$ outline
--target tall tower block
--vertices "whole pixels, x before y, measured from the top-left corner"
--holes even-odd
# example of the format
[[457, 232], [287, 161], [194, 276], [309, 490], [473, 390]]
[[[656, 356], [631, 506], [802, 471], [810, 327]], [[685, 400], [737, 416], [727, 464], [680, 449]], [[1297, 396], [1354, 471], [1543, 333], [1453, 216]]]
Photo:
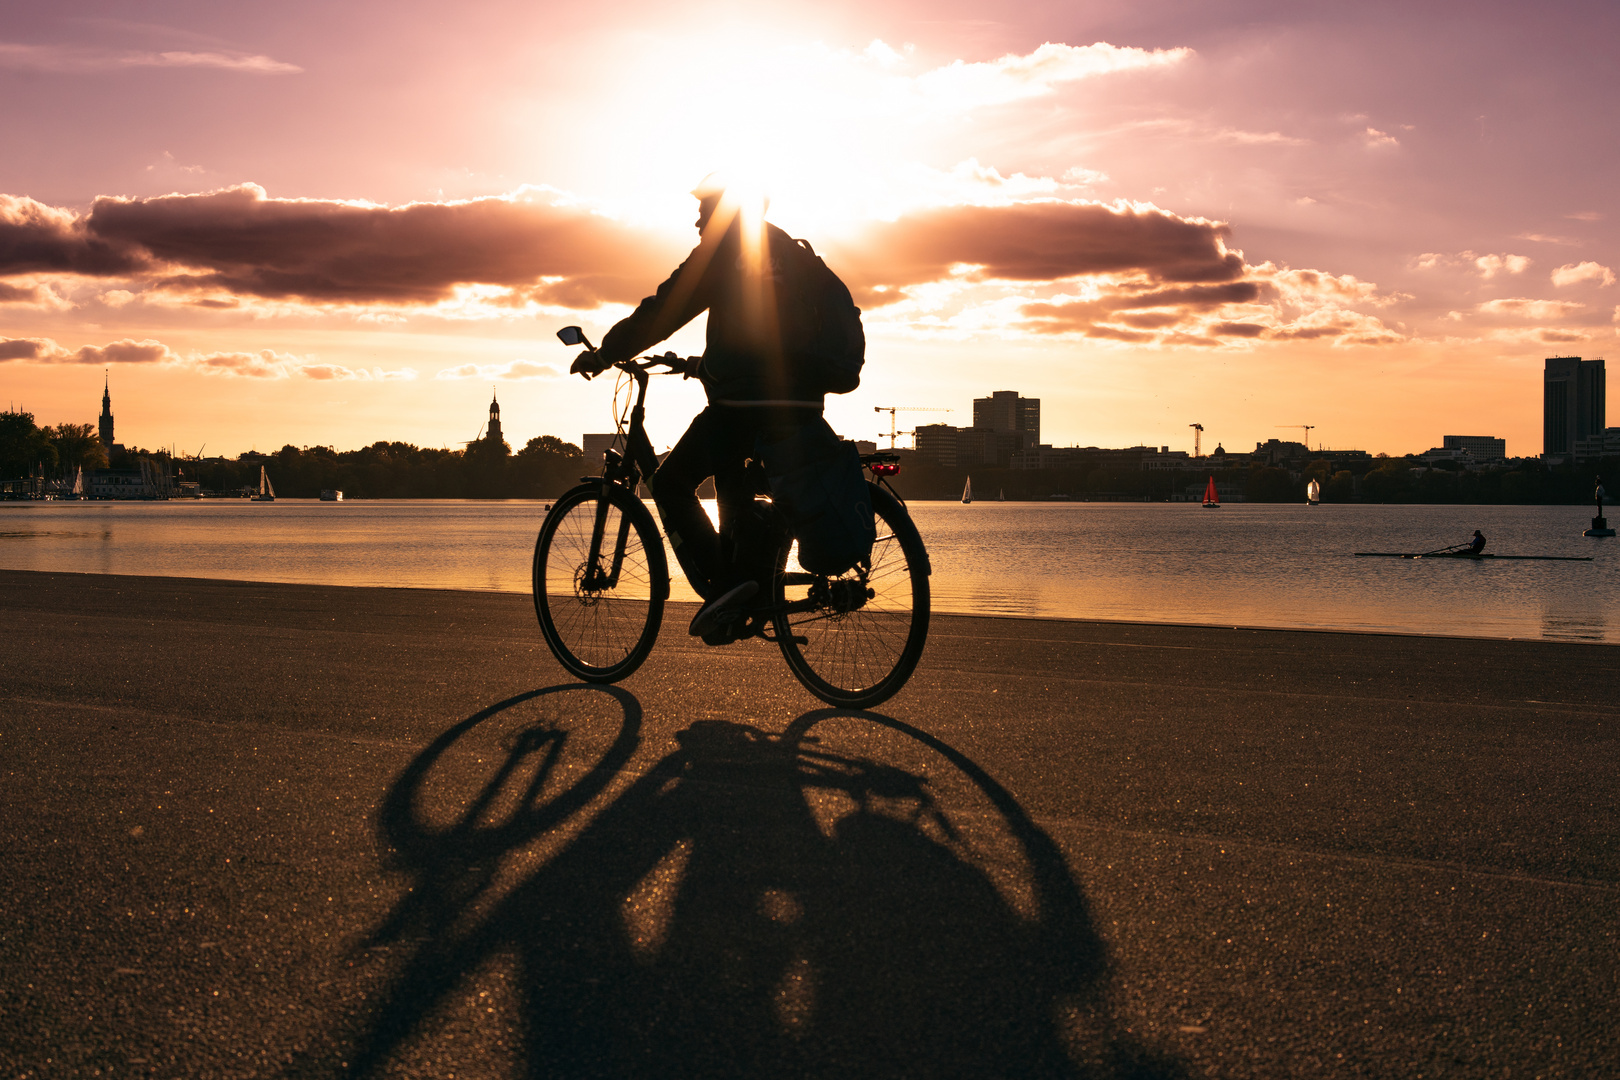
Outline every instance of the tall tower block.
[[1601, 358], [1588, 361], [1575, 356], [1545, 359], [1544, 382], [1544, 455], [1567, 455], [1573, 452], [1577, 441], [1602, 434], [1606, 425], [1606, 384], [1604, 362]]

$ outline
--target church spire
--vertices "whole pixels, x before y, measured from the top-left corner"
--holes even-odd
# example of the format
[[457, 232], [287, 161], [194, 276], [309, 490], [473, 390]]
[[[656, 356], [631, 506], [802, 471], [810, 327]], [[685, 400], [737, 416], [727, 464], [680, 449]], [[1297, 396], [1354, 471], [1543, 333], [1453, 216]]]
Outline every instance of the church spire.
[[114, 441], [114, 420], [110, 404], [110, 369], [104, 371], [104, 391], [101, 414], [99, 420], [99, 437], [103, 448], [110, 452]]
[[494, 388], [492, 386], [492, 402], [490, 407], [487, 438], [492, 443], [499, 443], [503, 439], [499, 407]]

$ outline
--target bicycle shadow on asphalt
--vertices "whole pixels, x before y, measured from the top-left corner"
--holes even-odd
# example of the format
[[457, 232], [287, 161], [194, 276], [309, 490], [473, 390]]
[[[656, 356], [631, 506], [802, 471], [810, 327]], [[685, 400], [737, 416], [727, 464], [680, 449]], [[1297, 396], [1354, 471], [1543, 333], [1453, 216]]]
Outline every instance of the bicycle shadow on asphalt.
[[[641, 705], [623, 689], [573, 686], [537, 690], [491, 707], [448, 730], [412, 762], [392, 785], [379, 815], [380, 832], [413, 885], [372, 939], [408, 950], [350, 1049], [347, 1072], [366, 1077], [415, 1060], [446, 1029], [482, 971], [504, 963], [517, 1041], [509, 1056], [521, 1076], [1016, 1076], [1181, 1077], [1181, 1065], [1142, 1046], [1111, 1019], [1106, 955], [1083, 894], [1057, 847], [1007, 790], [965, 755], [927, 733], [881, 714], [827, 709], [806, 713], [778, 734], [730, 721], [697, 721], [676, 734], [677, 749], [582, 814], [623, 772], [641, 740]], [[485, 725], [524, 704], [550, 704], [549, 715], [502, 738], [505, 755], [481, 762], [483, 782], [459, 791], [460, 814], [446, 826], [429, 825], [423, 807], [446, 756]], [[586, 743], [588, 763], [567, 764], [571, 743]]]

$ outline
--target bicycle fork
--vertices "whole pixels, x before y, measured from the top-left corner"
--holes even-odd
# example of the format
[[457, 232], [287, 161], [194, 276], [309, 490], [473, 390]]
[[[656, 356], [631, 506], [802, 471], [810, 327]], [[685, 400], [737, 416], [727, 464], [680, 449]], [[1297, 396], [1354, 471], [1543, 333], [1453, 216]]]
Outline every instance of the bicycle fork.
[[604, 572], [602, 547], [606, 531], [608, 513], [611, 503], [605, 487], [599, 492], [594, 515], [588, 567], [581, 586], [584, 591], [591, 592], [605, 591], [616, 588], [623, 568], [631, 523], [628, 515], [620, 512], [610, 569]]

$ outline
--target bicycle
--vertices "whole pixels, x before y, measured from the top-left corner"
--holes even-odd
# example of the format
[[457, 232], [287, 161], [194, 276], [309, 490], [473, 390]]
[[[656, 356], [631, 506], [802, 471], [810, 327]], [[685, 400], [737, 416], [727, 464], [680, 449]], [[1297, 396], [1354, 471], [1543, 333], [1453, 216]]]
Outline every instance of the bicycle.
[[[879, 452], [860, 457], [878, 526], [871, 556], [840, 576], [810, 574], [797, 565], [791, 526], [771, 502], [763, 469], [757, 461], [747, 466], [755, 486], [752, 532], [774, 551], [772, 579], [743, 621], [738, 640], [757, 637], [777, 644], [794, 676], [815, 696], [838, 707], [868, 708], [889, 698], [908, 681], [924, 649], [930, 616], [929, 559], [919, 534], [889, 478], [899, 473], [898, 456]], [[552, 503], [536, 540], [532, 577], [535, 609], [545, 641], [564, 668], [582, 681], [617, 683], [637, 670], [652, 651], [670, 592], [669, 568], [660, 529], [636, 492], [659, 464], [643, 425], [650, 373], [682, 374], [690, 362], [668, 353], [620, 362], [614, 366], [636, 384], [627, 428], [615, 409], [625, 451], [607, 450], [601, 476], [589, 476]], [[564, 343], [594, 349], [578, 327], [566, 327], [557, 335]], [[721, 522], [722, 534], [736, 539], [739, 522]]]

